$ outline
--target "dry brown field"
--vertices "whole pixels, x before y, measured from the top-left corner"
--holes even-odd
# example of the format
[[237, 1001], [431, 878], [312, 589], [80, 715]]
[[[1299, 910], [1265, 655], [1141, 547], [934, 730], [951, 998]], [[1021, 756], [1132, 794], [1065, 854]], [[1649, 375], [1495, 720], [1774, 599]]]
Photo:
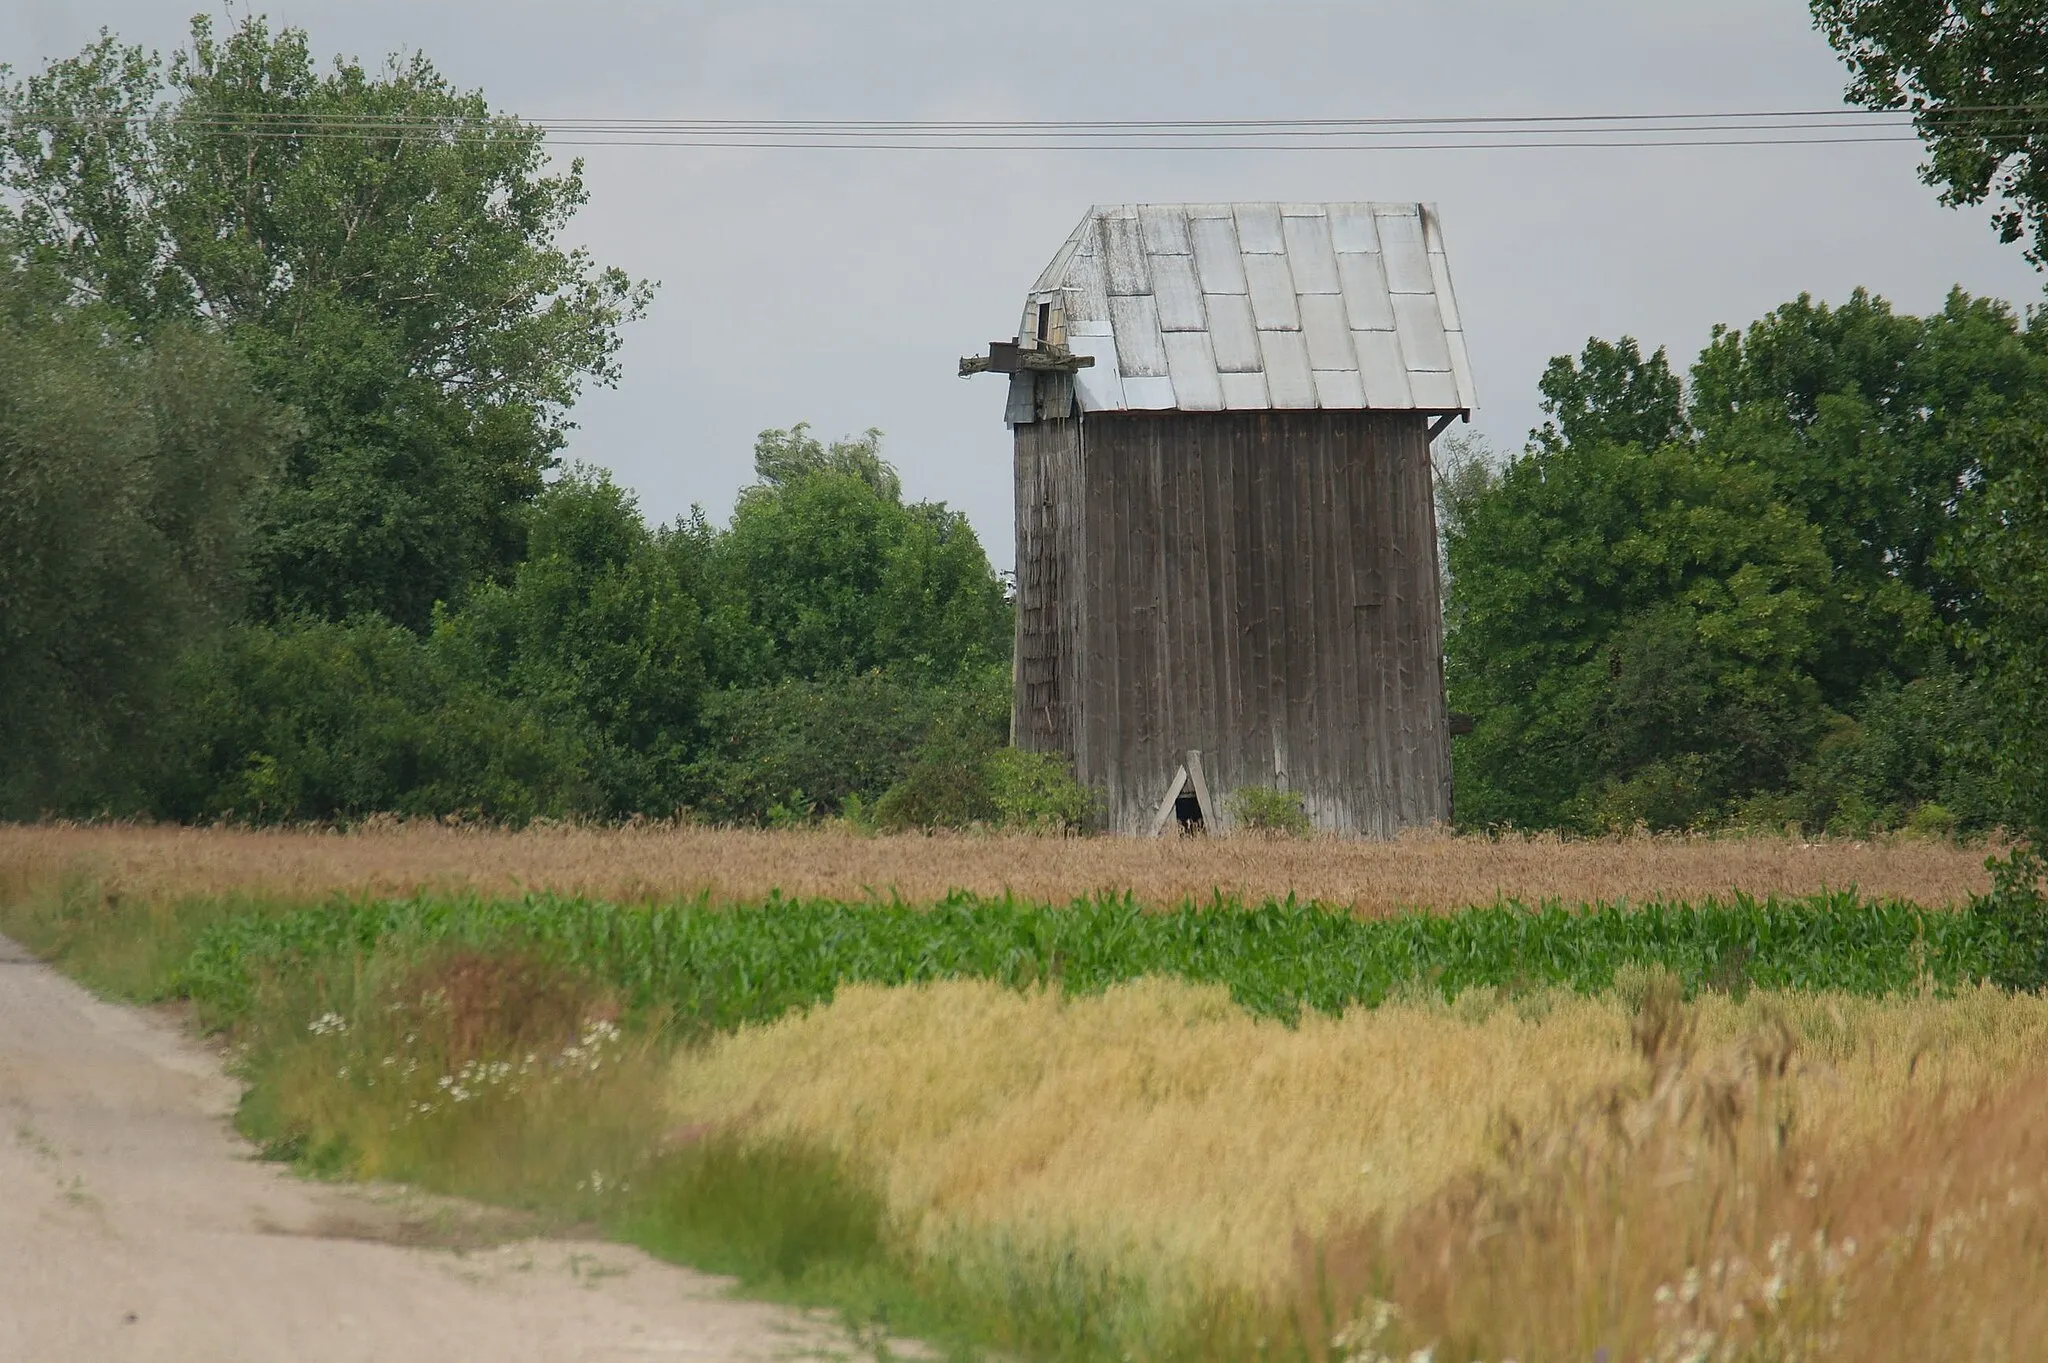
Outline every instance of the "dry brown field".
[[1904, 898], [1930, 906], [1959, 903], [1988, 888], [1984, 849], [1931, 840], [1804, 840], [1785, 836], [1640, 837], [1570, 842], [1547, 836], [1467, 837], [1431, 833], [1385, 843], [1252, 837], [1141, 840], [992, 834], [868, 836], [840, 830], [761, 831], [658, 825], [616, 828], [555, 827], [512, 831], [422, 823], [386, 823], [349, 831], [50, 824], [0, 826], [0, 893], [70, 875], [92, 878], [109, 891], [148, 895], [241, 892], [304, 898], [338, 891], [401, 894], [427, 888], [500, 893], [540, 889], [637, 901], [708, 895], [719, 901], [753, 900], [776, 890], [787, 896], [929, 900], [955, 890], [1057, 902], [1100, 891], [1128, 891], [1147, 903], [1207, 902], [1215, 893], [1248, 901], [1292, 894], [1375, 914], [1413, 907], [1452, 908], [1493, 901], [1694, 899], [1733, 892], [1793, 895], [1853, 888], [1866, 896]]

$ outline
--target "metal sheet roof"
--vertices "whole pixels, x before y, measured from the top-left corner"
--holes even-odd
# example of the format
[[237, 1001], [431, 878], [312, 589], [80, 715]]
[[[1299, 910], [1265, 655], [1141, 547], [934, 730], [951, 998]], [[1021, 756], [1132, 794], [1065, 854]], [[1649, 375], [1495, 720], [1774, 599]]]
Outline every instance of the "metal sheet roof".
[[1440, 412], [1470, 410], [1477, 404], [1435, 206], [1366, 203], [1264, 204], [1100, 205], [1091, 208], [1031, 290], [1018, 340], [1034, 346], [1040, 335], [1097, 361], [1073, 376], [1082, 410], [1398, 409]]

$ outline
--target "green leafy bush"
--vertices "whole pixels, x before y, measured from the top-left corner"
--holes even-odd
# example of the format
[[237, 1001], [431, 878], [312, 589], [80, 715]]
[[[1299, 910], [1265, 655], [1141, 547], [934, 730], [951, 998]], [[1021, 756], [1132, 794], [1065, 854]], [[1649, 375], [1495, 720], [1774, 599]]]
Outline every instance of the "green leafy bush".
[[1229, 801], [1229, 809], [1235, 827], [1242, 830], [1293, 836], [1305, 836], [1313, 832], [1313, 823], [1305, 809], [1300, 793], [1261, 786], [1243, 786], [1233, 792]]
[[247, 627], [232, 631], [223, 647], [192, 654], [181, 667], [175, 715], [162, 737], [158, 814], [187, 820], [225, 817], [260, 822], [347, 819], [382, 812], [419, 815], [457, 813], [512, 822], [582, 809], [589, 798], [579, 732], [545, 722], [532, 708], [457, 677], [427, 640], [379, 619], [340, 624], [312, 620], [281, 628]]
[[1065, 759], [1057, 754], [1028, 752], [1014, 748], [1003, 748], [988, 756], [983, 768], [997, 820], [1005, 827], [1049, 831], [1075, 830], [1085, 827], [1095, 804], [1094, 792], [1075, 779]]

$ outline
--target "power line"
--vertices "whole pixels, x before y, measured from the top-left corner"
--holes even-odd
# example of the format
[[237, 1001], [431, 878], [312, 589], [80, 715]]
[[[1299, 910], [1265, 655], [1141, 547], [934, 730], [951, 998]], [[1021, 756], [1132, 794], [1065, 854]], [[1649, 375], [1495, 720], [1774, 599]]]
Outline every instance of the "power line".
[[[2034, 132], [2048, 116], [2048, 105], [1985, 105], [1925, 113], [1845, 108], [1691, 112], [1304, 119], [996, 120], [514, 117], [507, 115], [370, 115], [305, 111], [174, 111], [177, 120], [204, 130], [267, 141], [426, 137], [443, 142], [488, 141], [511, 131], [530, 131], [564, 147], [668, 147], [748, 150], [997, 151], [1259, 151], [1651, 149], [1868, 144], [1918, 141], [1924, 129], [1989, 135]], [[42, 126], [140, 124], [162, 114], [44, 119]]]

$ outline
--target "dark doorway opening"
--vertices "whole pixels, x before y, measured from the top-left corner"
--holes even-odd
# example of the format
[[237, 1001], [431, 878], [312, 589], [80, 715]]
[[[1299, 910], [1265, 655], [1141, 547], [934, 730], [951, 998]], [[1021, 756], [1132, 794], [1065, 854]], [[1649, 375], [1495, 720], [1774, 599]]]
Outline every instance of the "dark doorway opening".
[[1206, 832], [1200, 802], [1192, 787], [1184, 787], [1175, 800], [1173, 812], [1181, 833], [1186, 835]]

